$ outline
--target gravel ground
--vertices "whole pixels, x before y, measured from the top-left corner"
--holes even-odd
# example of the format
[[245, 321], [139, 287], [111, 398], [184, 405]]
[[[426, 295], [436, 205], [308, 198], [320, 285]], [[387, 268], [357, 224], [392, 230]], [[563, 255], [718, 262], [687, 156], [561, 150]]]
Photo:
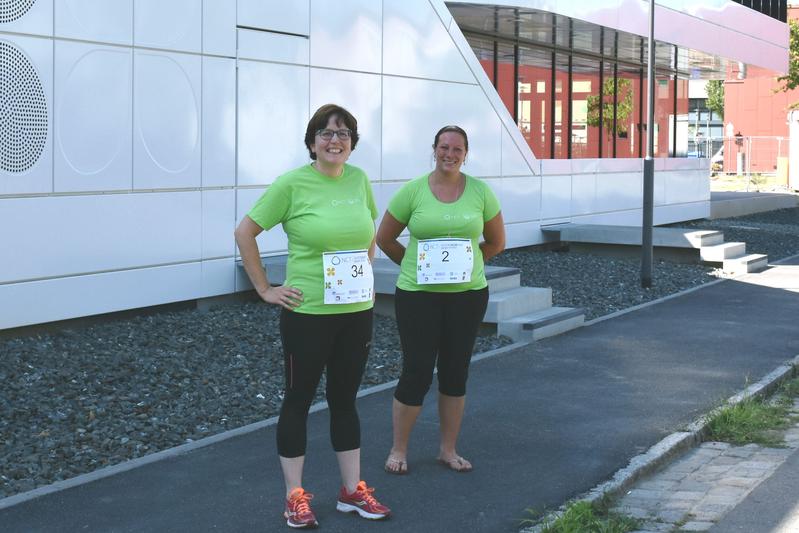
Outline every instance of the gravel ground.
[[[282, 396], [282, 364], [276, 308], [256, 303], [222, 305], [205, 312], [194, 310], [161, 312], [18, 337], [0, 337], [0, 463], [0, 498], [277, 415]], [[716, 279], [714, 268], [657, 261], [653, 270], [654, 288], [640, 289], [640, 261], [561, 252], [546, 252], [528, 248], [507, 251], [493, 260], [492, 264], [519, 267], [524, 285], [552, 287], [554, 304], [585, 308], [587, 319], [600, 316]], [[799, 208], [742, 217], [691, 224], [704, 229], [723, 229], [726, 240], [745, 240], [750, 251], [768, 253], [771, 261], [799, 253]], [[396, 379], [400, 368], [400, 356], [394, 319], [376, 316], [374, 343], [363, 383], [364, 387]], [[482, 352], [511, 342], [508, 338], [479, 337], [475, 352]]]

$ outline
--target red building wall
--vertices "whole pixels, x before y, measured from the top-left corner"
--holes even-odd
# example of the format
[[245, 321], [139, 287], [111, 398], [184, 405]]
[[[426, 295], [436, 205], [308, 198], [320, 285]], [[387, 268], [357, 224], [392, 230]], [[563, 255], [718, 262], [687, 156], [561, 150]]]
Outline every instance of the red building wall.
[[[799, 101], [799, 88], [788, 92], [776, 91], [783, 85], [775, 80], [781, 73], [751, 66], [747, 67], [745, 79], [739, 80], [738, 64], [733, 63], [728, 70], [725, 85], [725, 105], [724, 120], [725, 126], [732, 124], [733, 134], [741, 133], [746, 139], [745, 145], [740, 148], [732, 142], [725, 142], [725, 169], [736, 169], [736, 155], [738, 150], [747, 150], [751, 159], [749, 168], [753, 172], [773, 172], [776, 168], [777, 156], [787, 156], [787, 141], [781, 142], [773, 137], [788, 137], [787, 113], [789, 105]], [[799, 19], [799, 8], [789, 8], [788, 17], [792, 20]], [[732, 149], [727, 149], [728, 144]]]

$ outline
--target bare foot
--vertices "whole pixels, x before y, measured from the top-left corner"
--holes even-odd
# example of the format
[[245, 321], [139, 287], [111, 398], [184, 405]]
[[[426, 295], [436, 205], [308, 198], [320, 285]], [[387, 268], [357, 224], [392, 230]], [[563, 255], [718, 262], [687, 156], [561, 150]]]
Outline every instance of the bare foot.
[[385, 463], [384, 470], [388, 473], [396, 475], [404, 475], [408, 473], [408, 469], [406, 457], [391, 451]]
[[437, 461], [441, 464], [452, 470], [460, 473], [464, 473], [471, 472], [473, 469], [471, 463], [462, 457], [454, 454], [451, 458], [446, 459], [441, 456], [437, 457]]

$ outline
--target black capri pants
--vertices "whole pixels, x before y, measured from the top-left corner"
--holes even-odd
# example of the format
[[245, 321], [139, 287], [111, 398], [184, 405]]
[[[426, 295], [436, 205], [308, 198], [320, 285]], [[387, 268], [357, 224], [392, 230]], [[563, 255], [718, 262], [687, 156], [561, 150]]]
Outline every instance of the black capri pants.
[[329, 406], [331, 443], [335, 451], [348, 451], [360, 448], [360, 424], [355, 404], [356, 394], [360, 385], [371, 343], [373, 314], [371, 309], [359, 312], [328, 315], [315, 315], [294, 312], [282, 309], [280, 324], [285, 370], [285, 392], [277, 427], [277, 446], [279, 455], [288, 459], [305, 455], [307, 438], [306, 433], [307, 416], [322, 374], [326, 370], [326, 398]]
[[487, 288], [451, 293], [443, 293], [419, 291], [407, 291], [397, 288], [395, 294], [395, 311], [403, 353], [403, 369], [394, 396], [401, 403], [411, 406], [420, 406], [432, 382], [434, 366], [438, 369], [439, 392], [444, 395], [458, 397], [465, 395], [469, 366], [478, 329], [486, 311], [489, 293]]

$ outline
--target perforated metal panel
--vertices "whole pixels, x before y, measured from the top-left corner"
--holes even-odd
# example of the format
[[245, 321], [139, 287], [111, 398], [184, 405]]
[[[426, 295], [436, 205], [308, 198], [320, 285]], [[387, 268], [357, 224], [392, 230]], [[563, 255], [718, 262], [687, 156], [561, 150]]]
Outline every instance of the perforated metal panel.
[[11, 43], [0, 40], [0, 170], [15, 173], [23, 172], [31, 168], [40, 157], [47, 141], [48, 127], [48, 117], [46, 97], [41, 81], [33, 65], [23, 52]]
[[32, 6], [36, 0], [0, 0], [0, 23], [6, 23], [14, 21], [22, 17]]

